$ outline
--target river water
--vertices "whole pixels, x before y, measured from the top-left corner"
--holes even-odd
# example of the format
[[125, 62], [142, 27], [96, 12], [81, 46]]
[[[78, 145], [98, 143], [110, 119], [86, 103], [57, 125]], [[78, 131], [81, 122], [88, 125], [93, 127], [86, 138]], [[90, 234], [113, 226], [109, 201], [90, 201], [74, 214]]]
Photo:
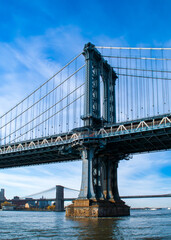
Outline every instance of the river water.
[[157, 239], [167, 239], [171, 240], [171, 210], [165, 209], [160, 210], [131, 210], [131, 215], [128, 217], [106, 218], [96, 219], [67, 219], [64, 212], [56, 213], [58, 212], [37, 212], [15, 211], [0, 211], [0, 240], [21, 239], [25, 240], [29, 239], [33, 240], [40, 239], [53, 239], [57, 240], [66, 239], [70, 240], [75, 239], [82, 240], [98, 240], [115, 239], [119, 240], [130, 239], [144, 239], [148, 240]]

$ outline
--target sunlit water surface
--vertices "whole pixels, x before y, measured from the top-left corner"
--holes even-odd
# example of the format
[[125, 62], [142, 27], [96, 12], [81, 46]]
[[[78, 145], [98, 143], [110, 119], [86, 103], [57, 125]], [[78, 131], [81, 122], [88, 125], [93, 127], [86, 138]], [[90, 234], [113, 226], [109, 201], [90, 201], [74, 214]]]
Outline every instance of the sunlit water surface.
[[95, 219], [67, 219], [64, 212], [56, 213], [58, 212], [40, 212], [8, 211], [0, 211], [0, 240], [11, 239], [25, 239], [23, 240], [32, 239], [68, 239], [70, 240], [75, 239], [93, 239], [97, 240], [104, 239], [102, 240], [111, 239], [149, 239], [171, 239], [171, 210], [164, 209], [160, 210], [132, 210], [130, 217], [107, 218]]

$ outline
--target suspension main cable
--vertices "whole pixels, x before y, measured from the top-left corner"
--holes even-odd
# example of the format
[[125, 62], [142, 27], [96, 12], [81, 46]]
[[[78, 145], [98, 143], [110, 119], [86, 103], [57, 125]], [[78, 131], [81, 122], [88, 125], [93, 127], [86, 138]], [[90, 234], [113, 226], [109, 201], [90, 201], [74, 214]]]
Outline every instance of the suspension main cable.
[[51, 191], [56, 189], [56, 187], [55, 187], [48, 189], [37, 193], [31, 194], [27, 196], [21, 198], [26, 198], [37, 195]]
[[[141, 57], [130, 57], [122, 56], [124, 57], [120, 56], [120, 58], [128, 59], [126, 58], [130, 59], [134, 59], [149, 60], [162, 60], [160, 61], [166, 60], [170, 60], [171, 62], [171, 59], [169, 58], [153, 58], [147, 57], [149, 58], [143, 57], [139, 58]], [[110, 58], [117, 58], [117, 56], [115, 56], [103, 55], [103, 57]]]
[[80, 190], [70, 188], [66, 187], [64, 187], [64, 189], [76, 191], [80, 192]]
[[[125, 74], [119, 74], [117, 75], [126, 76], [134, 77], [141, 78], [147, 78], [151, 79], [151, 77], [149, 76], [145, 76], [145, 77], [141, 75], [137, 75], [127, 74], [129, 75]], [[171, 78], [159, 78], [155, 77], [155, 79], [161, 80], [165, 80], [168, 81], [166, 80], [170, 81], [171, 79]]]
[[99, 46], [95, 46], [95, 48], [104, 49], [117, 49], [128, 50], [132, 49], [130, 50], [152, 50], [150, 49], [155, 50], [171, 50], [171, 48], [150, 48], [136, 47], [107, 47]]
[[[158, 70], [152, 69], [154, 70], [148, 69], [140, 69], [130, 68], [118, 67], [112, 66], [112, 68], [116, 69], [114, 68], [119, 69], [127, 70], [125, 69], [132, 70], [145, 71], [150, 71], [151, 73], [151, 71], [160, 73], [164, 71], [162, 70]], [[166, 71], [163, 72], [167, 73], [171, 73], [171, 71], [164, 70]]]

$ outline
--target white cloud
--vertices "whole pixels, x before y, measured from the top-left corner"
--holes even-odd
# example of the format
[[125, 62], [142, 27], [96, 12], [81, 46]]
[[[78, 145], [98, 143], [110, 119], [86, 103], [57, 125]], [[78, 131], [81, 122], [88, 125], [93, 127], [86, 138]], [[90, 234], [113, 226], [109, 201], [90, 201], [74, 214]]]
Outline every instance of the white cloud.
[[[134, 195], [151, 195], [164, 194], [171, 193], [171, 186], [170, 184], [171, 180], [171, 176], [163, 176], [161, 169], [164, 167], [170, 166], [171, 164], [169, 157], [170, 152], [165, 153], [164, 151], [160, 153], [145, 154], [135, 155], [132, 160], [126, 161], [122, 161], [119, 165], [118, 176], [119, 174], [119, 191], [121, 196]], [[160, 199], [136, 199], [126, 200], [131, 206], [135, 207], [148, 206], [159, 207], [163, 207], [170, 206], [170, 199], [158, 198]]]
[[0, 42], [0, 50], [1, 54], [0, 59], [0, 101], [4, 107], [1, 108], [1, 114], [16, 104], [42, 83], [49, 78], [63, 66], [83, 50], [84, 44], [92, 40], [95, 45], [101, 45], [105, 44], [112, 45], [119, 45], [126, 44], [123, 36], [118, 39], [111, 39], [104, 36], [99, 36], [92, 39], [85, 39], [82, 35], [82, 33], [80, 29], [72, 25], [68, 25], [54, 29], [48, 29], [44, 35], [37, 36], [26, 38], [17, 39], [12, 43], [8, 43]]
[[[81, 179], [81, 162], [74, 162], [70, 163], [52, 164], [20, 168], [1, 170], [0, 178], [1, 186], [6, 189], [6, 196], [11, 199], [15, 195], [19, 195], [20, 197], [29, 195], [55, 187], [56, 185], [60, 185], [71, 188], [76, 189], [80, 189]], [[55, 190], [54, 193], [55, 195]]]

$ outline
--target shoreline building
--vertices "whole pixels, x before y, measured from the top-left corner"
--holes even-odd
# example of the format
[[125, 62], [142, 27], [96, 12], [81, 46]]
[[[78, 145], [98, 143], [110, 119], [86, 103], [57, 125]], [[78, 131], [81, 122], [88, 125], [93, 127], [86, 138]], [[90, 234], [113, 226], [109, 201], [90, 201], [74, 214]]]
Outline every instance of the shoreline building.
[[6, 200], [5, 195], [5, 189], [1, 189], [0, 194], [0, 201], [5, 201]]

